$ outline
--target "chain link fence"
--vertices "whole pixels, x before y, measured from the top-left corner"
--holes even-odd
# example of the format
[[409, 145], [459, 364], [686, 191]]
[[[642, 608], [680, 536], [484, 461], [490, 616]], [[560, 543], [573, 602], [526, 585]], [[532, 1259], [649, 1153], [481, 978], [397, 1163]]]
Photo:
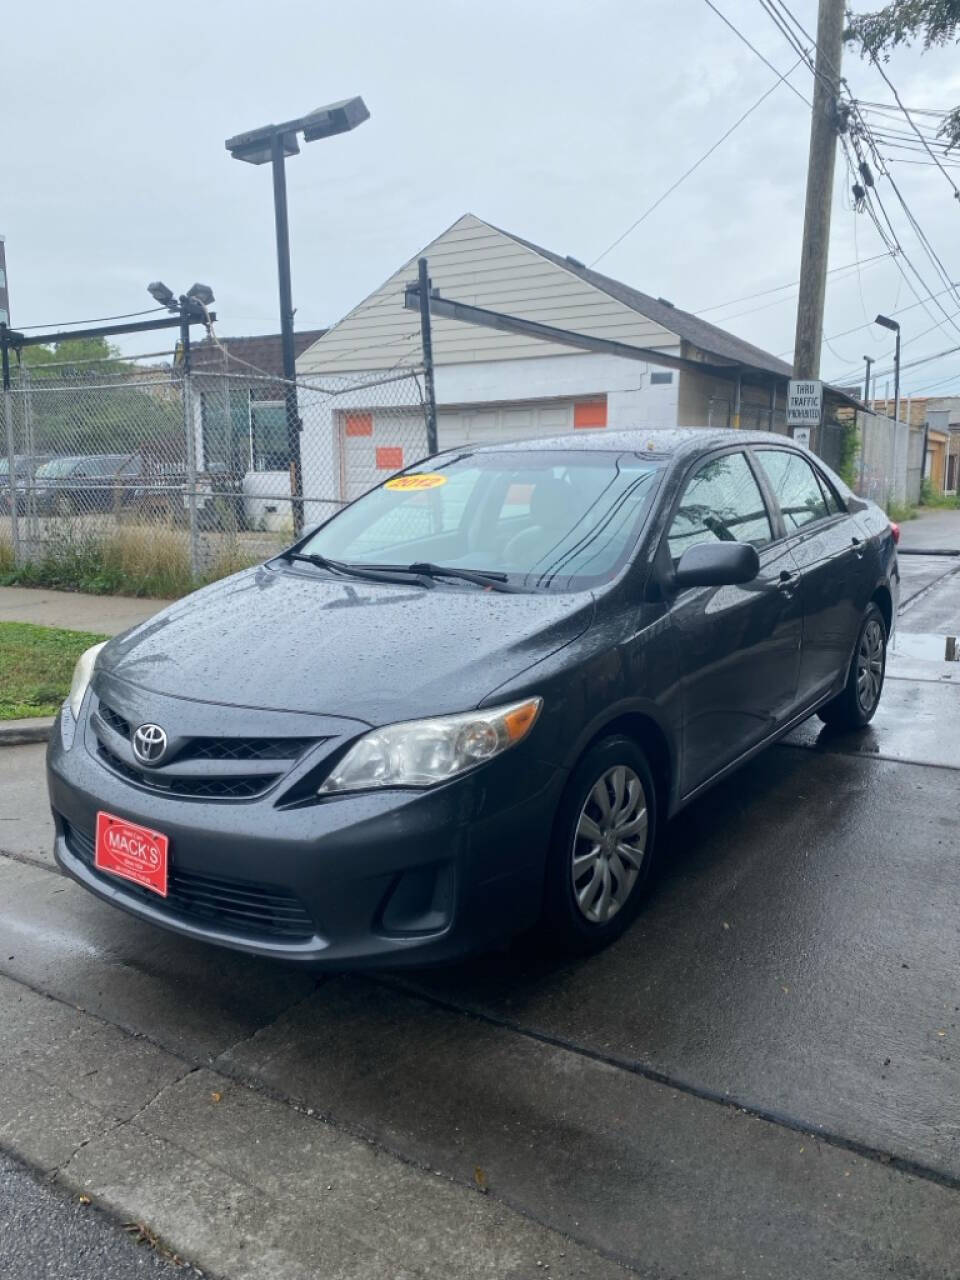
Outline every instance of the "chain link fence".
[[[173, 361], [123, 368], [18, 369], [3, 397], [0, 447], [0, 566], [44, 570], [45, 581], [66, 583], [152, 594], [179, 594], [197, 584], [266, 558], [292, 540], [294, 527], [287, 420], [287, 384], [272, 375], [238, 367], [224, 352], [219, 369], [206, 359], [201, 370], [187, 373]], [[419, 367], [374, 376], [309, 379], [290, 386], [298, 419], [304, 524], [315, 524], [393, 471], [427, 454], [423, 381]]]

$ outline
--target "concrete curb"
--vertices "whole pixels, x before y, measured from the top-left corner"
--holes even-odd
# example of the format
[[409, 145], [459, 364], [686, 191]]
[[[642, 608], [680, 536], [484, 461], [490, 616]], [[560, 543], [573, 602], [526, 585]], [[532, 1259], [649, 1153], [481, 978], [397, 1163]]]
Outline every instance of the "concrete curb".
[[49, 738], [56, 722], [56, 717], [41, 717], [8, 721], [0, 721], [0, 747], [46, 742]]

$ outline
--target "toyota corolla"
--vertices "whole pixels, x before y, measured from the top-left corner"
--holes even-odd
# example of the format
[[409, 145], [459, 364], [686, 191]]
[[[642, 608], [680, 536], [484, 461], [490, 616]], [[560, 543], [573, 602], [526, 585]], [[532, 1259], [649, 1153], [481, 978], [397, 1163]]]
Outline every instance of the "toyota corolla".
[[729, 431], [645, 429], [450, 451], [388, 480], [269, 561], [204, 589], [81, 657], [49, 748], [48, 775], [59, 864], [91, 892], [145, 921], [224, 946], [305, 963], [351, 966], [440, 961], [540, 925], [556, 945], [587, 952], [613, 940], [632, 920], [670, 848], [669, 818], [703, 791], [813, 712], [831, 725], [855, 729], [868, 723], [878, 706], [898, 595], [897, 530], [877, 506], [856, 497], [822, 462], [781, 436]]

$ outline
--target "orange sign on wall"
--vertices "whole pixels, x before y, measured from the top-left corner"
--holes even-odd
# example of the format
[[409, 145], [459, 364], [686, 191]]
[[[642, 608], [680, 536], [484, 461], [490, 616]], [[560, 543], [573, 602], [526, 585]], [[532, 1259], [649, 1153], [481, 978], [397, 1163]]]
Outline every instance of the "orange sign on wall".
[[348, 412], [345, 416], [345, 435], [349, 437], [364, 436], [373, 436], [373, 420], [371, 412]]
[[592, 402], [574, 403], [574, 427], [578, 429], [583, 428], [604, 428], [607, 424], [607, 410], [606, 397], [602, 401]]
[[382, 446], [376, 448], [375, 457], [376, 469], [394, 471], [403, 467], [403, 448], [399, 446]]

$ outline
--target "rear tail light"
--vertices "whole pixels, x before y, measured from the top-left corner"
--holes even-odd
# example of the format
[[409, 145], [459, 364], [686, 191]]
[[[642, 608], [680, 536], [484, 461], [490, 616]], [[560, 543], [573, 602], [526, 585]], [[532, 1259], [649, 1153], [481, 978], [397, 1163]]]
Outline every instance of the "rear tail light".
[[890, 521], [890, 528], [895, 546], [899, 544], [901, 531], [900, 526], [897, 522]]

